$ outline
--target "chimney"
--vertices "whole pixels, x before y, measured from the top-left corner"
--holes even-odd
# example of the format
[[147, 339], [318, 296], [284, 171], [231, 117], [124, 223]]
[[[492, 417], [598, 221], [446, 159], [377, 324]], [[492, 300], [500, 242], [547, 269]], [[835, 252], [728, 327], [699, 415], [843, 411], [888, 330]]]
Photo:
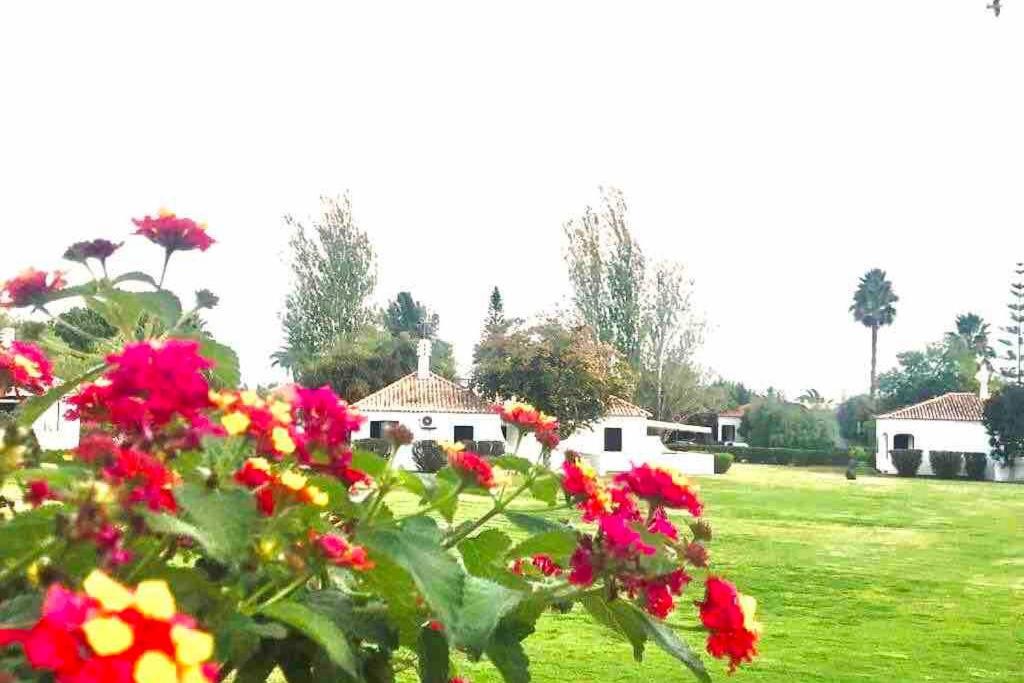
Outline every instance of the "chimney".
[[430, 360], [432, 345], [430, 339], [421, 339], [418, 343], [417, 349], [418, 359], [417, 378], [421, 380], [429, 379], [430, 373]]
[[15, 329], [11, 327], [7, 327], [5, 328], [0, 328], [0, 348], [9, 348], [15, 340]]

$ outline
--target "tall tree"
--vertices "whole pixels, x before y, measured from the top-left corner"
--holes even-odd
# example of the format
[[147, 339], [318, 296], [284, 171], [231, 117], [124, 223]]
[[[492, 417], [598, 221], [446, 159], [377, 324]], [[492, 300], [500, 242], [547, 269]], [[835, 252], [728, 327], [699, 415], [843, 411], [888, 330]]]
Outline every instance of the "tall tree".
[[798, 397], [797, 401], [809, 407], [819, 407], [824, 406], [829, 402], [816, 388], [811, 388], [806, 390]]
[[486, 337], [493, 333], [502, 331], [507, 327], [507, 322], [504, 311], [504, 304], [502, 294], [496, 285], [490, 295], [487, 315], [485, 319], [483, 336]]
[[894, 304], [899, 300], [892, 288], [891, 282], [887, 280], [885, 272], [876, 268], [869, 271], [861, 278], [850, 309], [856, 321], [861, 323], [871, 330], [871, 354], [870, 395], [873, 399], [877, 392], [877, 358], [878, 332], [881, 327], [892, 324], [896, 313]]
[[405, 332], [416, 338], [432, 338], [436, 336], [439, 325], [439, 314], [431, 313], [427, 307], [413, 298], [410, 292], [404, 291], [398, 293], [395, 299], [389, 303], [384, 315], [385, 326], [394, 336]]
[[947, 343], [951, 348], [960, 349], [971, 354], [976, 361], [984, 362], [991, 368], [990, 360], [997, 355], [990, 344], [989, 335], [989, 325], [977, 313], [966, 313], [955, 316], [955, 331], [947, 333], [946, 337]]
[[626, 216], [627, 208], [623, 194], [619, 189], [602, 189], [602, 205], [597, 209], [587, 205], [582, 215], [566, 223], [563, 228], [567, 241], [567, 259], [576, 308], [582, 320], [596, 332], [600, 341], [611, 344], [626, 358], [635, 369], [639, 366], [643, 339], [643, 306], [646, 264], [642, 250], [632, 235]]
[[274, 355], [275, 363], [290, 367], [331, 347], [338, 339], [355, 333], [371, 316], [366, 301], [376, 285], [375, 252], [366, 233], [359, 228], [353, 218], [351, 200], [347, 194], [341, 197], [321, 197], [321, 215], [304, 222], [292, 216], [285, 216], [285, 223], [292, 231], [290, 240], [292, 287], [286, 299], [282, 320], [287, 346]]
[[1005, 346], [1004, 366], [1001, 370], [1002, 375], [1008, 379], [1012, 379], [1018, 385], [1024, 384], [1024, 374], [1022, 374], [1022, 364], [1024, 364], [1024, 263], [1017, 262], [1015, 270], [1016, 281], [1011, 283], [1010, 288], [1011, 301], [1008, 305], [1010, 324], [1000, 329], [1009, 336], [998, 341]]

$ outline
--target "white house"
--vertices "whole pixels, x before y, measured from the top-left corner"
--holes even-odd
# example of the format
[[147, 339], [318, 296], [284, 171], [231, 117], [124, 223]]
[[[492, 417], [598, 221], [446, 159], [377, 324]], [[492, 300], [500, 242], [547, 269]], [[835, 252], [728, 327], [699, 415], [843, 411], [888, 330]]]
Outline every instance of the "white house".
[[[987, 398], [987, 381], [983, 381], [981, 395], [968, 392], [952, 392], [878, 416], [876, 420], [876, 468], [883, 472], [896, 473], [890, 453], [894, 449], [917, 449], [922, 451], [922, 462], [918, 474], [933, 475], [928, 456], [932, 450], [990, 453], [989, 437], [982, 423], [983, 397]], [[989, 458], [985, 478], [999, 481], [1024, 480], [1024, 465], [1018, 464], [1014, 469], [1002, 467]]]
[[[380, 437], [389, 424], [400, 423], [411, 429], [416, 440], [455, 441], [470, 439], [478, 441], [504, 440], [510, 450], [514, 448], [517, 435], [504, 426], [499, 416], [491, 411], [491, 403], [472, 391], [434, 373], [429, 370], [430, 342], [424, 339], [418, 346], [418, 370], [353, 404], [368, 418], [353, 439]], [[573, 449], [587, 456], [602, 474], [628, 469], [634, 462], [666, 465], [691, 474], [713, 474], [713, 455], [668, 451], [657, 436], [650, 435], [649, 431], [670, 430], [710, 433], [710, 428], [649, 420], [650, 416], [644, 409], [613, 396], [608, 414], [589, 428], [579, 430], [561, 443], [553, 456], [553, 465], [559, 466], [564, 451]], [[519, 454], [534, 460], [542, 448], [528, 435], [520, 445]], [[408, 468], [414, 467], [411, 446], [404, 446], [396, 455], [396, 465]]]

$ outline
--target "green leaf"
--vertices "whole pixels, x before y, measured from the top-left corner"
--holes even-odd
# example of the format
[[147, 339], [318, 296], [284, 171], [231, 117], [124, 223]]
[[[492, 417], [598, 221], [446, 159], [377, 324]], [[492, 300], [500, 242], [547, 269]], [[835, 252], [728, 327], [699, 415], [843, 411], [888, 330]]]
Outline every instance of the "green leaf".
[[531, 494], [537, 499], [544, 502], [553, 507], [557, 502], [559, 493], [561, 489], [561, 484], [557, 477], [550, 473], [544, 473], [533, 481], [530, 488]]
[[151, 276], [146, 273], [139, 271], [131, 271], [118, 276], [112, 280], [112, 284], [119, 284], [123, 282], [140, 282], [151, 285], [155, 288], [158, 286], [156, 280]]
[[62, 506], [47, 505], [20, 513], [6, 521], [0, 521], [0, 558], [5, 559], [20, 558], [41, 546], [55, 533], [55, 520]]
[[219, 661], [230, 662], [236, 667], [240, 667], [246, 663], [260, 651], [261, 636], [252, 627], [257, 623], [250, 617], [236, 612], [232, 614], [215, 629], [216, 656]]
[[448, 683], [450, 672], [450, 663], [448, 642], [442, 633], [429, 628], [422, 628], [420, 632], [417, 651], [419, 677], [421, 683]]
[[531, 557], [537, 554], [544, 554], [548, 555], [561, 564], [565, 562], [576, 548], [577, 540], [575, 532], [566, 526], [561, 529], [543, 532], [529, 538], [511, 549], [508, 554], [509, 558]]
[[458, 548], [463, 560], [463, 564], [469, 574], [486, 578], [492, 578], [507, 573], [504, 564], [505, 554], [512, 542], [508, 535], [498, 529], [489, 529], [474, 537], [466, 539], [459, 543]]
[[200, 345], [200, 355], [213, 362], [214, 366], [211, 372], [213, 378], [219, 386], [232, 388], [237, 387], [241, 381], [240, 365], [237, 353], [230, 347], [207, 337], [198, 338]]
[[0, 604], [0, 628], [24, 628], [30, 626], [38, 621], [43, 597], [37, 593], [22, 593]]
[[525, 474], [529, 472], [532, 466], [531, 462], [523, 457], [512, 455], [504, 455], [496, 458], [491, 461], [493, 465], [509, 470]]
[[332, 662], [354, 677], [358, 677], [356, 659], [347, 637], [334, 623], [331, 619], [301, 603], [290, 601], [280, 601], [261, 608], [260, 613], [269, 618], [291, 627], [317, 644], [324, 650]]
[[463, 592], [462, 601], [452, 633], [457, 644], [464, 648], [472, 659], [477, 659], [481, 656], [491, 639], [501, 619], [515, 608], [523, 598], [523, 594], [486, 579], [471, 576], [466, 579]]
[[348, 595], [336, 589], [325, 589], [308, 593], [301, 601], [312, 609], [330, 618], [340, 629], [358, 639], [376, 644], [389, 651], [397, 649], [399, 644], [397, 629], [389, 622], [387, 607], [384, 602], [373, 602], [366, 604], [358, 604]]
[[397, 470], [398, 485], [424, 500], [428, 495], [428, 487], [421, 474], [412, 472], [404, 469]]
[[629, 605], [643, 621], [648, 637], [664, 651], [684, 664], [695, 676], [699, 680], [706, 683], [710, 683], [711, 679], [705, 668], [701, 659], [689, 646], [676, 635], [666, 623], [657, 620], [634, 605]]
[[94, 282], [89, 282], [81, 285], [67, 287], [51, 292], [44, 296], [44, 303], [49, 303], [64, 299], [95, 294], [97, 290], [97, 284]]
[[276, 645], [264, 643], [262, 648], [242, 665], [233, 679], [234, 683], [267, 683], [270, 675], [277, 666]]
[[496, 632], [486, 651], [487, 656], [507, 683], [529, 683], [531, 679], [529, 671], [529, 659], [520, 641], [502, 625]]
[[213, 558], [225, 564], [234, 564], [245, 557], [255, 528], [259, 521], [259, 515], [252, 494], [240, 489], [210, 491], [201, 485], [187, 483], [175, 489], [175, 496], [186, 516], [200, 532], [196, 538]]
[[511, 510], [505, 510], [504, 514], [508, 520], [518, 527], [532, 534], [536, 534], [554, 531], [563, 531], [567, 529], [565, 525], [549, 520], [543, 517], [527, 513], [516, 512]]
[[352, 467], [365, 472], [376, 479], [382, 475], [387, 466], [387, 460], [372, 452], [355, 448], [353, 452]]
[[400, 643], [404, 646], [414, 648], [417, 642], [419, 629], [423, 619], [420, 607], [417, 603], [418, 595], [415, 585], [410, 575], [387, 557], [378, 554], [374, 556], [375, 567], [363, 574], [363, 580], [368, 591], [381, 596], [385, 599], [389, 622], [397, 628]]
[[620, 600], [609, 601], [602, 595], [591, 594], [583, 596], [580, 601], [583, 606], [594, 618], [597, 622], [607, 627], [632, 645], [635, 658], [638, 662], [642, 660], [644, 648], [647, 638], [647, 628], [642, 617], [630, 604]]
[[103, 363], [91, 367], [81, 374], [56, 386], [43, 395], [31, 398], [23, 402], [19, 407], [17, 413], [17, 422], [20, 426], [31, 427], [42, 414], [66, 395], [72, 392], [84, 383], [93, 381], [102, 374], [107, 365]]
[[128, 293], [136, 298], [141, 309], [159, 319], [170, 330], [176, 326], [182, 315], [182, 305], [177, 296], [166, 290], [151, 292]]

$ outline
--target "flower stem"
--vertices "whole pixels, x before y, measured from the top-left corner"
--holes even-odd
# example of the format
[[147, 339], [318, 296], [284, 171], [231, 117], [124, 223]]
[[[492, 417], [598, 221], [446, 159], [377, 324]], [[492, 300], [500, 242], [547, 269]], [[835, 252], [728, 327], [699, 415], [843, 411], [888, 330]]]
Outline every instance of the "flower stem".
[[285, 598], [306, 583], [310, 578], [310, 574], [305, 573], [287, 585], [253, 610], [254, 612], [258, 612]]
[[512, 492], [510, 496], [496, 502], [493, 508], [461, 532], [443, 542], [441, 547], [448, 549], [456, 545], [485, 524], [491, 519], [505, 510], [508, 505], [531, 486], [535, 478], [535, 474], [531, 472], [524, 483]]
[[165, 258], [164, 260], [160, 278], [157, 286], [158, 290], [162, 290], [168, 267], [169, 261], [173, 252], [172, 250], [166, 248], [165, 253]]

